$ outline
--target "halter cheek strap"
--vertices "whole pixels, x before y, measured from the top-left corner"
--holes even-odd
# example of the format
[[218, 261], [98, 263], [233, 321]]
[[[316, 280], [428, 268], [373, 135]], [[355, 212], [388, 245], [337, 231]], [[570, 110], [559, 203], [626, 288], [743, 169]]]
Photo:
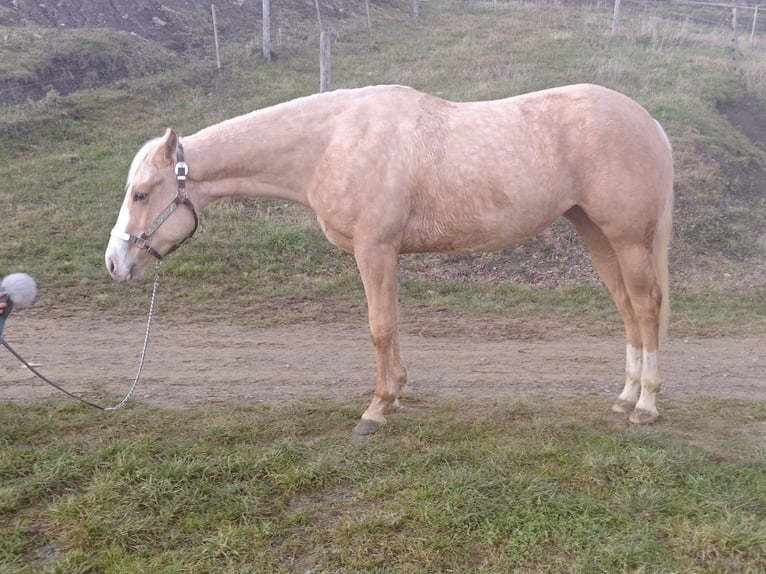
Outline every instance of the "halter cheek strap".
[[[184, 160], [183, 146], [179, 143], [177, 147], [177, 161], [174, 168], [178, 186], [177, 194], [173, 200], [155, 219], [139, 237], [112, 229], [111, 236], [124, 240], [146, 251], [159, 260], [178, 249], [183, 243], [194, 235], [198, 226], [198, 217], [195, 209], [185, 189], [188, 172], [188, 166]], [[148, 239], [170, 216], [181, 204], [189, 208], [194, 218], [194, 226], [191, 232], [183, 239], [174, 245], [169, 251], [162, 255], [150, 245]]]

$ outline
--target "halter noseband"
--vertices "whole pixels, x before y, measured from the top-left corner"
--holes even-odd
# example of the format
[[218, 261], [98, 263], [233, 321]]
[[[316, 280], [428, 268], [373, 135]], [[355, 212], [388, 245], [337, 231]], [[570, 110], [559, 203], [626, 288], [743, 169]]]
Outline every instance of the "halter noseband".
[[[112, 230], [111, 236], [124, 240], [148, 252], [158, 260], [162, 259], [179, 248], [183, 243], [194, 235], [198, 226], [198, 217], [195, 209], [185, 189], [188, 172], [188, 166], [184, 160], [183, 146], [179, 143], [177, 147], [177, 161], [174, 168], [178, 186], [177, 194], [173, 200], [155, 219], [141, 235], [137, 236], [124, 232]], [[189, 208], [194, 218], [194, 226], [191, 232], [183, 239], [177, 243], [166, 253], [162, 255], [148, 243], [148, 239], [170, 216], [180, 204]]]

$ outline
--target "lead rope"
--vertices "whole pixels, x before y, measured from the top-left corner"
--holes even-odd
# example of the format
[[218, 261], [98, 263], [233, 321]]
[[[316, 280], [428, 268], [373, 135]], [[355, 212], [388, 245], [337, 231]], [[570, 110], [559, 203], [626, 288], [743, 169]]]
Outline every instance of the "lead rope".
[[111, 407], [103, 408], [104, 411], [114, 411], [122, 409], [127, 403], [133, 394], [136, 388], [141, 375], [142, 370], [148, 345], [154, 309], [157, 290], [159, 283], [159, 277], [162, 264], [162, 259], [156, 263], [155, 270], [155, 276], [152, 290], [145, 334], [139, 364], [135, 378], [131, 387], [126, 395], [118, 404]]
[[103, 411], [116, 411], [122, 409], [127, 403], [133, 394], [139, 382], [148, 346], [149, 338], [155, 303], [157, 290], [159, 283], [159, 277], [162, 261], [158, 261], [155, 267], [155, 275], [149, 309], [146, 329], [138, 369], [134, 380], [128, 392], [122, 400], [117, 404], [111, 407], [103, 407], [91, 402], [68, 391], [46, 377], [36, 369], [22, 357], [0, 336], [0, 343], [26, 367], [39, 378], [45, 382], [68, 396], [85, 404]]

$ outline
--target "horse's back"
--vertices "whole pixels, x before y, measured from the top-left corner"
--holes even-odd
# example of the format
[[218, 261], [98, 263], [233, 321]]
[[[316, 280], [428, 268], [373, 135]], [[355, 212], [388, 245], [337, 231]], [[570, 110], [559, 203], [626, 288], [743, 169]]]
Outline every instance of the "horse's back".
[[603, 87], [584, 84], [551, 89], [495, 101], [455, 103], [426, 98], [419, 103], [426, 118], [420, 122], [422, 129], [411, 132], [409, 148], [419, 150], [409, 159], [416, 167], [412, 181], [411, 250], [441, 249], [466, 251], [494, 249], [517, 243], [537, 234], [574, 205], [584, 205], [597, 218], [610, 218], [619, 204], [638, 212], [647, 203], [662, 203], [660, 196], [672, 185], [672, 161], [666, 140], [651, 115], [632, 99]]
[[363, 229], [401, 238], [401, 251], [468, 251], [497, 249], [517, 243], [537, 234], [573, 206], [581, 204], [592, 217], [607, 221], [618, 207], [640, 212], [644, 205], [665, 203], [661, 196], [672, 183], [672, 160], [666, 138], [651, 115], [635, 101], [617, 92], [596, 85], [582, 84], [549, 89], [500, 100], [457, 103], [401, 86], [379, 86], [341, 92], [334, 96], [338, 112], [328, 166], [313, 204], [326, 231], [338, 238], [333, 242], [350, 250], [354, 235]]

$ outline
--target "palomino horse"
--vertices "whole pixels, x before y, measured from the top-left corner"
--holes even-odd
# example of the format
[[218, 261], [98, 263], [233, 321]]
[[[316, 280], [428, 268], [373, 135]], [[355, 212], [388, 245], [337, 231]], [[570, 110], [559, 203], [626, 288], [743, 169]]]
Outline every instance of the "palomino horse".
[[626, 383], [612, 410], [623, 413], [632, 409], [631, 422], [646, 423], [657, 419], [656, 397], [661, 384], [657, 349], [668, 318], [668, 247], [672, 228], [673, 168], [671, 145], [661, 126], [640, 105], [619, 93], [594, 85], [571, 85], [497, 101], [454, 103], [401, 86], [381, 86], [312, 95], [215, 124], [181, 140], [172, 129], [144, 145], [130, 166], [124, 201], [106, 251], [105, 264], [115, 281], [141, 280], [152, 256], [161, 259], [195, 231], [198, 211], [219, 198], [235, 196], [284, 198], [313, 208], [328, 241], [354, 255], [363, 281], [377, 365], [374, 398], [353, 431], [359, 434], [374, 433], [399, 406], [399, 397], [407, 378], [399, 347], [398, 254], [416, 252], [466, 252], [504, 249], [536, 235], [564, 215], [586, 243], [595, 268], [610, 291], [623, 318], [626, 332]]

